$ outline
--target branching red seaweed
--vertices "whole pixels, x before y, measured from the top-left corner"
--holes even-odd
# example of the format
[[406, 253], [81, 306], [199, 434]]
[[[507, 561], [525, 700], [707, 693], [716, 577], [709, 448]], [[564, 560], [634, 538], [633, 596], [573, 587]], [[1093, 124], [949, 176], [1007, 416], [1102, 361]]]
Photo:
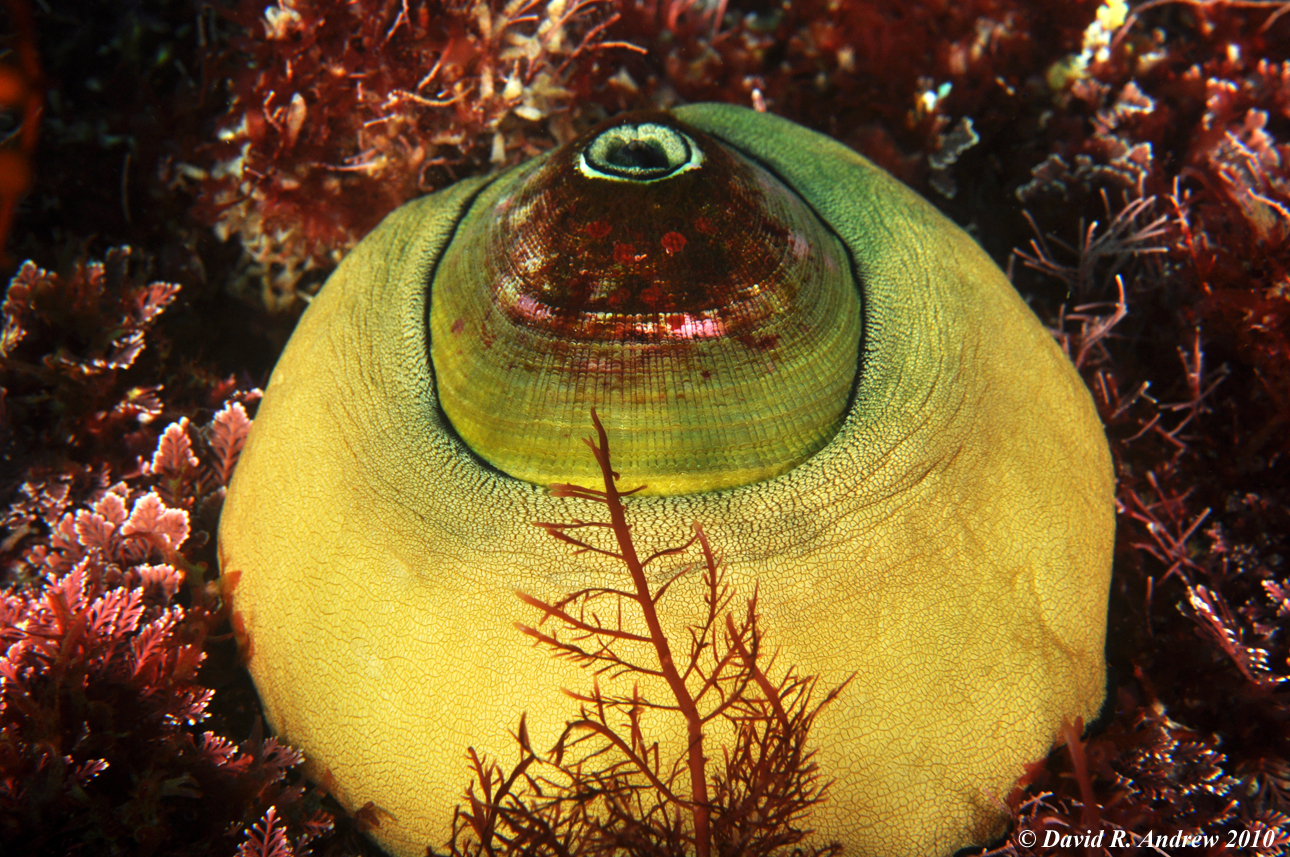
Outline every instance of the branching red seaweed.
[[[550, 602], [521, 592], [520, 599], [541, 613], [538, 624], [516, 627], [555, 657], [573, 661], [597, 678], [589, 692], [565, 691], [581, 706], [549, 753], [539, 755], [532, 747], [522, 718], [515, 734], [521, 760], [510, 772], [471, 751], [474, 779], [454, 820], [453, 857], [489, 855], [606, 855], [627, 852], [645, 855], [833, 855], [841, 852], [835, 844], [802, 849], [810, 808], [826, 797], [827, 783], [822, 781], [807, 744], [813, 718], [844, 689], [836, 688], [814, 702], [815, 679], [789, 669], [776, 681], [769, 676], [774, 658], [765, 648], [754, 592], [738, 611], [731, 609], [736, 597], [701, 526], [687, 542], [640, 557], [622, 498], [640, 489], [620, 492], [612, 466], [607, 433], [592, 409], [597, 438], [586, 439], [601, 469], [603, 490], [561, 483], [551, 493], [605, 505], [610, 520], [536, 524], [580, 553], [603, 554], [625, 567], [624, 586], [579, 590]], [[663, 628], [661, 603], [672, 586], [697, 569], [686, 565], [655, 587], [645, 571], [653, 563], [683, 554], [696, 546], [701, 550], [705, 615], [679, 640]], [[647, 730], [645, 716], [661, 714], [689, 739], [674, 759]], [[630, 695], [608, 692], [599, 683], [602, 676], [636, 678]], [[669, 692], [656, 696], [642, 690], [640, 681], [651, 676], [664, 682]], [[721, 768], [709, 769], [716, 756], [715, 736], [730, 732], [734, 739], [721, 749]], [[606, 529], [614, 546], [601, 548], [590, 535]]]

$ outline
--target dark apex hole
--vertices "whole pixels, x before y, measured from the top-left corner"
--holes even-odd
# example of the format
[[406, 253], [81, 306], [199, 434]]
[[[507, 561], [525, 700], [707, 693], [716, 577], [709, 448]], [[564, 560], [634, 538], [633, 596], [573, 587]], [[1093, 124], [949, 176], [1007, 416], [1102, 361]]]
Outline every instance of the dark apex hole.
[[607, 159], [608, 164], [622, 168], [650, 170], [668, 169], [672, 166], [663, 145], [654, 140], [633, 140], [612, 149], [608, 154]]

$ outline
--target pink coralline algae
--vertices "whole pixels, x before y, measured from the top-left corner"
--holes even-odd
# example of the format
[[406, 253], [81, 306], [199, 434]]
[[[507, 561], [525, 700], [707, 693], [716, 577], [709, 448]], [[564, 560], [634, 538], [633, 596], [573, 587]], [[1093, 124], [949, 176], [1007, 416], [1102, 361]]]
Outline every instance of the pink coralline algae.
[[[302, 757], [271, 738], [238, 745], [209, 730], [198, 733], [196, 726], [206, 719], [214, 692], [198, 680], [206, 638], [216, 619], [206, 606], [180, 607], [178, 595], [200, 572], [183, 553], [191, 531], [183, 487], [202, 464], [193, 453], [185, 421], [168, 426], [151, 461], [144, 464], [149, 490], [119, 482], [102, 490], [86, 505], [68, 508], [66, 485], [25, 485], [25, 506], [32, 523], [48, 527], [49, 540], [34, 545], [24, 558], [33, 583], [8, 590], [0, 598], [0, 819], [8, 844], [37, 853], [69, 852], [98, 841], [105, 848], [174, 840], [185, 826], [199, 824], [209, 850], [259, 805], [297, 802], [300, 796], [281, 781]], [[233, 403], [218, 415], [209, 435], [219, 438], [236, 429], [240, 404]], [[316, 810], [300, 824], [305, 839], [329, 828], [329, 818]], [[169, 505], [158, 491], [179, 495]], [[221, 809], [216, 807], [234, 795], [239, 799]]]
[[[112, 266], [123, 261], [123, 251], [114, 251], [107, 265], [81, 262], [66, 277], [23, 264], [8, 289], [0, 366], [10, 413], [57, 414], [73, 443], [49, 436], [50, 422], [12, 423], [6, 449], [25, 449], [25, 476], [4, 515], [8, 587], [0, 595], [0, 840], [19, 854], [142, 853], [230, 854], [242, 838], [249, 849], [258, 834], [249, 826], [265, 813], [278, 838], [292, 834], [284, 855], [330, 828], [331, 819], [294, 779], [301, 754], [253, 731], [241, 744], [200, 725], [210, 720], [214, 691], [202, 678], [215, 631], [227, 624], [218, 589], [206, 586], [204, 553], [210, 525], [251, 424], [246, 408], [259, 393], [234, 393], [200, 429], [182, 416], [154, 436], [151, 454], [129, 462], [122, 453], [166, 410], [163, 384], [152, 385], [152, 404], [122, 408], [122, 403], [141, 399], [120, 375], [141, 359], [153, 324], [179, 290], [166, 283], [139, 284]], [[104, 445], [118, 454], [82, 465], [74, 457]], [[46, 381], [37, 395], [30, 377]]]

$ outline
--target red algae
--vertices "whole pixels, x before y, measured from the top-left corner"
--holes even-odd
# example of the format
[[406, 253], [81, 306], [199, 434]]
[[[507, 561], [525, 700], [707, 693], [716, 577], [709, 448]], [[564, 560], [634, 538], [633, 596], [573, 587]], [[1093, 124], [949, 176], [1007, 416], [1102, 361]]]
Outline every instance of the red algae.
[[[112, 7], [93, 28], [103, 50], [61, 51], [51, 35], [39, 45], [51, 88], [31, 192], [17, 209], [9, 245], [36, 260], [11, 274], [0, 360], [4, 392], [4, 679], [0, 760], [0, 830], [25, 853], [87, 853], [116, 841], [162, 853], [291, 853], [307, 841], [318, 854], [364, 849], [359, 831], [374, 810], [328, 834], [320, 790], [306, 790], [292, 767], [297, 755], [255, 731], [256, 700], [238, 669], [214, 568], [213, 523], [249, 419], [267, 366], [248, 360], [232, 380], [207, 328], [186, 339], [166, 332], [167, 321], [254, 268], [268, 288], [236, 321], [250, 339], [389, 210], [415, 195], [541, 152], [617, 112], [705, 99], [756, 105], [840, 138], [927, 195], [1006, 265], [1086, 379], [1111, 440], [1118, 476], [1119, 528], [1110, 620], [1108, 710], [1084, 735], [1076, 723], [1005, 800], [1015, 823], [986, 854], [1108, 853], [1112, 835], [1185, 832], [1219, 836], [1214, 853], [1276, 854], [1290, 844], [1290, 542], [1290, 17], [1285, 3], [1230, 0], [1131, 4], [1021, 0], [805, 0], [791, 4], [662, 2], [516, 3], [231, 3], [223, 20], [157, 2], [148, 21]], [[683, 260], [716, 227], [702, 217], [639, 247], [604, 220], [585, 225], [587, 238]], [[84, 261], [88, 236], [131, 236], [147, 253], [97, 250], [103, 265]], [[55, 34], [57, 20], [37, 11], [36, 30]], [[156, 260], [163, 278], [142, 275], [144, 256]], [[88, 80], [109, 81], [97, 107]], [[133, 53], [119, 26], [150, 49]]]
[[[226, 619], [223, 602], [205, 580], [204, 548], [250, 424], [246, 409], [259, 395], [220, 382], [205, 390], [208, 401], [224, 399], [201, 429], [181, 415], [158, 433], [150, 425], [186, 406], [159, 383], [141, 392], [124, 377], [132, 367], [149, 362], [146, 348], [153, 324], [180, 290], [174, 284], [140, 281], [128, 271], [129, 249], [115, 249], [105, 263], [81, 262], [64, 275], [23, 264], [8, 288], [0, 360], [7, 415], [6, 453], [20, 480], [4, 512], [6, 583], [0, 602], [0, 830], [11, 854], [33, 854], [152, 849], [191, 854], [228, 854], [238, 841], [240, 827], [280, 808], [297, 846], [331, 830], [331, 818], [290, 774], [301, 754], [254, 730], [241, 744], [198, 724], [211, 718], [214, 673], [203, 665], [220, 656], [212, 634]], [[130, 456], [135, 448], [151, 449], [150, 456]]]
[[[517, 624], [517, 629], [554, 657], [571, 660], [596, 677], [609, 673], [665, 677], [669, 693], [649, 699], [638, 684], [628, 698], [609, 693], [595, 680], [591, 692], [564, 691], [581, 706], [548, 754], [533, 750], [523, 714], [513, 735], [522, 758], [511, 770], [469, 748], [472, 780], [452, 822], [451, 857], [477, 857], [496, 853], [574, 857], [627, 852], [661, 856], [669, 854], [828, 857], [843, 853], [840, 844], [800, 845], [812, 832], [801, 825], [829, 790], [806, 743], [813, 719], [843, 691], [851, 679], [814, 700], [817, 679], [786, 668], [763, 648], [756, 592], [740, 594], [730, 583], [700, 524], [686, 542], [646, 554], [638, 548], [623, 500], [641, 488], [619, 489], [610, 453], [608, 435], [592, 407], [591, 418], [596, 434], [585, 439], [601, 471], [602, 490], [567, 484], [551, 485], [552, 494], [604, 505], [608, 521], [533, 522], [551, 536], [583, 553], [604, 555], [623, 566], [620, 583], [570, 593], [550, 602], [520, 591], [519, 600], [538, 611], [536, 625]], [[660, 623], [661, 603], [680, 574], [672, 574], [659, 586], [651, 582], [653, 562], [685, 553], [699, 547], [706, 614], [682, 635], [669, 636]], [[660, 759], [659, 744], [649, 733], [647, 714], [671, 710], [692, 738], [680, 758]], [[717, 753], [712, 740], [723, 724], [736, 727], [739, 738]], [[649, 633], [629, 632], [622, 617], [639, 613]], [[587, 541], [598, 528], [612, 532], [612, 548]], [[597, 618], [606, 607], [619, 617], [614, 625]], [[697, 691], [687, 676], [702, 675]]]
[[206, 161], [200, 209], [221, 235], [236, 236], [264, 270], [274, 300], [290, 301], [297, 279], [308, 270], [330, 266], [396, 206], [467, 173], [524, 159], [570, 133], [569, 108], [593, 89], [598, 75], [586, 71], [595, 54], [618, 46], [604, 39], [605, 26], [618, 18], [605, 0], [525, 0], [504, 5], [476, 0], [439, 7], [388, 0], [336, 3], [325, 0], [288, 0], [268, 6], [249, 0], [236, 5], [230, 15], [243, 29], [215, 59], [229, 71], [229, 105]]

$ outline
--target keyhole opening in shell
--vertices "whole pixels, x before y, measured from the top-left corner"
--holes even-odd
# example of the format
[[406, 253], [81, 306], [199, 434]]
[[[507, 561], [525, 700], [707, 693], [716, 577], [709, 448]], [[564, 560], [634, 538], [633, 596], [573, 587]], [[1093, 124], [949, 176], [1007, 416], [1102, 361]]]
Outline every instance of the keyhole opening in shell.
[[580, 172], [586, 177], [619, 181], [650, 182], [670, 178], [701, 166], [704, 160], [702, 152], [693, 139], [679, 129], [657, 123], [628, 124], [624, 123], [607, 129], [599, 133], [583, 148], [578, 165]]
[[609, 152], [609, 161], [612, 165], [629, 169], [640, 169], [653, 170], [671, 167], [666, 152], [656, 141], [645, 141], [633, 140], [623, 145], [616, 146]]

